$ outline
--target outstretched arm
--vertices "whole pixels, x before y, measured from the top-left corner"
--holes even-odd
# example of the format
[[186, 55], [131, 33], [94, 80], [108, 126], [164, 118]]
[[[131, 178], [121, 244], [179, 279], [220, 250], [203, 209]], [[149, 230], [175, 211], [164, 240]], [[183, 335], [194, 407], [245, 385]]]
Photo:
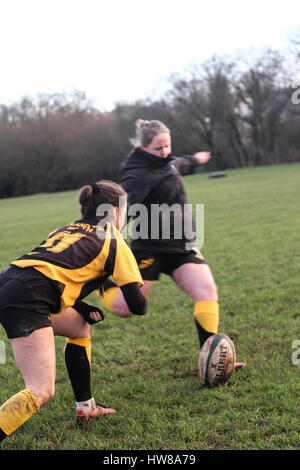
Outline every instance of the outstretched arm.
[[211, 153], [209, 152], [196, 152], [193, 156], [197, 161], [199, 165], [207, 163], [212, 157]]
[[192, 174], [195, 172], [197, 166], [203, 164], [207, 163], [211, 158], [212, 157], [210, 152], [197, 152], [193, 155], [180, 157], [175, 158], [174, 163], [177, 169], [180, 173], [183, 176], [187, 175]]

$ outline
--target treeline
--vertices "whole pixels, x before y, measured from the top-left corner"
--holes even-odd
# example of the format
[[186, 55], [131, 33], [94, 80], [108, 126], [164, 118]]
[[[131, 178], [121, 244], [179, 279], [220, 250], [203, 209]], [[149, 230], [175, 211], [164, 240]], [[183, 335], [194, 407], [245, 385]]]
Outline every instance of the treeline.
[[277, 51], [268, 51], [260, 57], [235, 60], [215, 57], [181, 77], [176, 75], [171, 79], [169, 91], [158, 101], [138, 101], [132, 104], [119, 104], [110, 112], [101, 112], [81, 91], [69, 96], [63, 93], [22, 99], [19, 103], [10, 106], [0, 105], [0, 198], [44, 192], [53, 192], [79, 188], [83, 184], [104, 178], [119, 181], [121, 163], [131, 147], [129, 140], [135, 133], [135, 122], [138, 118], [162, 120], [172, 131], [173, 150], [175, 154], [188, 154], [201, 150], [211, 151], [215, 157], [204, 168], [209, 171], [295, 161], [300, 160], [300, 106], [293, 97], [297, 91], [295, 87], [296, 54], [295, 63], [288, 67], [284, 58]]

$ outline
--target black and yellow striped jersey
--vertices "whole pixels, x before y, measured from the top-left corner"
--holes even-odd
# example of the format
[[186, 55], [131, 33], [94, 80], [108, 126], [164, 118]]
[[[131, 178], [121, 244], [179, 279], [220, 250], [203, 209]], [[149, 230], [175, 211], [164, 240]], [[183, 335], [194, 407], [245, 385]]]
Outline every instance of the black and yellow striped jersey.
[[112, 223], [106, 223], [102, 228], [98, 223], [98, 218], [80, 219], [50, 233], [46, 239], [31, 252], [10, 263], [21, 268], [33, 267], [55, 283], [59, 290], [61, 301], [61, 310], [67, 307], [72, 306], [78, 301], [100, 287], [102, 283], [108, 276], [112, 276], [117, 285], [121, 287], [130, 283], [137, 283], [142, 287], [143, 281], [134, 256], [122, 235]]

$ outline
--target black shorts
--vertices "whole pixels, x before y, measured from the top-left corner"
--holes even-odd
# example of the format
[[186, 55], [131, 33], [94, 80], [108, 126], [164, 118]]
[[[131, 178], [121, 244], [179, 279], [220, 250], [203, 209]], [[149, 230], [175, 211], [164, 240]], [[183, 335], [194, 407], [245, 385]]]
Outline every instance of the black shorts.
[[161, 273], [171, 275], [178, 268], [183, 265], [188, 263], [199, 264], [206, 264], [206, 262], [199, 250], [195, 251], [190, 251], [186, 253], [163, 253], [146, 251], [132, 250], [136, 259], [143, 280], [149, 280], [153, 281], [158, 280]]
[[0, 274], [0, 321], [10, 339], [28, 336], [35, 330], [42, 328], [51, 326], [51, 322], [49, 318], [49, 314], [58, 312], [60, 308], [60, 297], [58, 292], [50, 280], [33, 268], [20, 268], [11, 266]]

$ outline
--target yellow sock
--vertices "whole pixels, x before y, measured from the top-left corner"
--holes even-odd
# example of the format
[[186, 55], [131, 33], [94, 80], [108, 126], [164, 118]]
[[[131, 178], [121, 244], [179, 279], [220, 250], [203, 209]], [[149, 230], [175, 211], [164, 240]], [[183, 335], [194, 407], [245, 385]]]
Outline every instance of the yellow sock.
[[38, 411], [40, 407], [38, 403], [36, 398], [30, 390], [25, 389], [13, 396], [2, 405], [0, 409], [0, 428], [6, 435], [10, 435], [12, 433], [31, 417], [34, 413]]
[[197, 322], [202, 328], [208, 332], [214, 333], [218, 333], [219, 317], [219, 306], [218, 302], [210, 301], [199, 301], [195, 303], [194, 311], [194, 315]]
[[91, 367], [91, 338], [89, 337], [85, 338], [73, 339], [67, 338], [66, 342], [69, 343], [75, 344], [83, 347], [86, 349], [86, 353]]
[[111, 287], [103, 292], [100, 296], [100, 300], [101, 300], [106, 309], [111, 311], [113, 307], [113, 304], [119, 292], [119, 288], [117, 287]]

